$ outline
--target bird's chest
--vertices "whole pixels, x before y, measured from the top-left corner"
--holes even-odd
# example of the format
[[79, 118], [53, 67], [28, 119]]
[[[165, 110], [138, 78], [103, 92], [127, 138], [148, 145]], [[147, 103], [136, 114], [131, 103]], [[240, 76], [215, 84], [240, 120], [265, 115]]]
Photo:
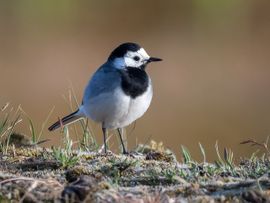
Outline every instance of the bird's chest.
[[135, 117], [140, 117], [148, 108], [151, 102], [153, 93], [152, 88], [151, 82], [148, 87], [144, 93], [139, 96], [135, 97], [137, 98], [132, 98], [130, 99], [128, 115], [132, 116], [135, 115]]
[[133, 99], [135, 99], [140, 96], [144, 94], [147, 90], [149, 85], [149, 78], [147, 74], [144, 70], [137, 68], [129, 68], [129, 67], [125, 69], [127, 70], [122, 70], [120, 71], [121, 79], [121, 87], [125, 95], [129, 96]]
[[134, 121], [139, 118], [146, 112], [150, 105], [152, 99], [153, 93], [151, 82], [150, 80], [148, 87], [144, 92], [144, 93], [134, 98], [130, 97], [132, 96], [125, 95], [125, 93], [122, 93], [122, 98], [126, 98], [124, 99], [122, 99], [121, 102], [119, 102], [118, 110], [116, 111], [120, 112], [123, 111], [123, 114], [120, 116], [118, 121], [119, 121], [120, 126], [124, 126], [128, 125]]

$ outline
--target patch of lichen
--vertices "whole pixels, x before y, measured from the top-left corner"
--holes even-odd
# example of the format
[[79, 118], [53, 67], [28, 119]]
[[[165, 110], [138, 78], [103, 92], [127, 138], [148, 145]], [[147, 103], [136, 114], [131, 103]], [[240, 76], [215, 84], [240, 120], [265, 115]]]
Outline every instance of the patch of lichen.
[[41, 156], [46, 156], [46, 154], [51, 154], [51, 150], [48, 151], [48, 149], [37, 147], [22, 147], [24, 146], [17, 147], [13, 145], [9, 145], [5, 151], [1, 151], [2, 155], [5, 156], [9, 157], [11, 160], [12, 162], [12, 159], [18, 157], [18, 156], [28, 158], [37, 158]]
[[65, 174], [66, 179], [68, 182], [72, 182], [76, 180], [76, 179], [82, 175], [88, 175], [92, 174], [92, 171], [91, 171], [85, 167], [80, 165], [81, 166], [77, 166], [73, 167], [72, 168], [67, 170]]

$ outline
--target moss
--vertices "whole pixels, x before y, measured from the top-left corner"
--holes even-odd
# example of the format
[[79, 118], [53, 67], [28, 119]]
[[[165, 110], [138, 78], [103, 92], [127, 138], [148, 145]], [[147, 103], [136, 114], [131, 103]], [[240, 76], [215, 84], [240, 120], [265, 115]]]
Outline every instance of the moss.
[[144, 159], [149, 160], [155, 160], [160, 161], [171, 162], [175, 161], [175, 159], [173, 155], [171, 154], [166, 153], [157, 151], [151, 151], [146, 154], [146, 158]]
[[67, 170], [65, 174], [65, 177], [68, 182], [72, 182], [78, 179], [78, 177], [82, 176], [83, 175], [90, 175], [91, 173], [86, 167], [82, 166], [78, 166], [74, 167], [70, 169]]

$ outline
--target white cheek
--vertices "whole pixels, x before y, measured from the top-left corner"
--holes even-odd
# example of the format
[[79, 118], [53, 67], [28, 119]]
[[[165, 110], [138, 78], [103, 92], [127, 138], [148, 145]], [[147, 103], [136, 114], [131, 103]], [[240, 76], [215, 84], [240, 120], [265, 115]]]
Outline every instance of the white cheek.
[[139, 67], [140, 65], [140, 63], [134, 61], [134, 59], [127, 57], [124, 58], [126, 66], [129, 67]]

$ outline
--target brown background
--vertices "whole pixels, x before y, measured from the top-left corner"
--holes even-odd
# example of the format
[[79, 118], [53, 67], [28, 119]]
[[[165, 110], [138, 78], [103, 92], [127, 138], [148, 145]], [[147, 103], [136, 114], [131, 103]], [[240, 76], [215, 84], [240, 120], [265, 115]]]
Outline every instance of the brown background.
[[[135, 147], [136, 142], [145, 143], [149, 138], [160, 141], [180, 155], [180, 146], [184, 145], [188, 147], [196, 159], [201, 159], [197, 142], [203, 143], [209, 160], [215, 159], [214, 144], [218, 139], [221, 149], [225, 146], [232, 148], [237, 156], [249, 156], [255, 149], [238, 144], [243, 140], [253, 138], [263, 142], [270, 133], [270, 45], [270, 1], [234, 0], [212, 1], [187, 0], [183, 1], [176, 0], [166, 1], [157, 0], [147, 1], [140, 0], [134, 1], [115, 0], [111, 1], [0, 1], [0, 104], [10, 101], [13, 106], [20, 104], [33, 120], [36, 127], [40, 129], [42, 123], [53, 106], [56, 106], [49, 123], [70, 112], [69, 106], [63, 98], [72, 84], [79, 100], [81, 99], [84, 88], [91, 75], [106, 59], [113, 48], [122, 42], [131, 41], [140, 43], [151, 55], [163, 58], [163, 62], [149, 66], [148, 71], [154, 83], [154, 98], [150, 109], [136, 124], [136, 128], [129, 137], [129, 148]], [[46, 145], [60, 144], [59, 132], [51, 133], [45, 131], [44, 136], [52, 140]], [[98, 125], [91, 123], [99, 143], [101, 143], [101, 133]], [[28, 122], [18, 125], [19, 130], [29, 135]]]

